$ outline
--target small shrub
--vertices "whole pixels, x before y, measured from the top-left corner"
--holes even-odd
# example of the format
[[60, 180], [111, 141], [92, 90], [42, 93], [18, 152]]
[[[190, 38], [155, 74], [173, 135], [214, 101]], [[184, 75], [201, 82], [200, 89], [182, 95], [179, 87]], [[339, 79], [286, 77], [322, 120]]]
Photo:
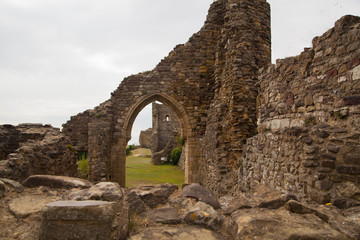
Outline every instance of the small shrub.
[[127, 145], [126, 148], [126, 156], [127, 156], [131, 155], [132, 145]]
[[177, 142], [179, 147], [184, 146], [185, 141], [179, 134], [177, 137]]
[[67, 146], [69, 150], [75, 152], [76, 151], [74, 147], [70, 144]]
[[80, 159], [77, 162], [79, 174], [79, 177], [82, 178], [87, 179], [88, 175], [88, 161], [87, 156], [86, 154], [82, 154]]
[[177, 165], [181, 155], [182, 149], [181, 147], [177, 147], [173, 149], [170, 157], [170, 161], [173, 165]]

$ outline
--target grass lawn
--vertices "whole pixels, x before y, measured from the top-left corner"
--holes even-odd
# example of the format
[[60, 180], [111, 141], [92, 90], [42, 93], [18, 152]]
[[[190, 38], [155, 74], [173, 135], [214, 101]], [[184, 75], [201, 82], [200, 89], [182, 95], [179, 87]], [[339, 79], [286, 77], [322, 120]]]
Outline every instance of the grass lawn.
[[126, 158], [126, 188], [134, 187], [140, 185], [158, 184], [167, 183], [171, 183], [179, 185], [180, 188], [184, 182], [184, 172], [177, 166], [172, 165], [168, 164], [164, 165], [153, 165], [151, 162], [151, 158], [142, 156], [145, 155], [149, 155], [151, 154], [150, 150], [144, 149], [137, 149], [133, 151], [131, 155]]

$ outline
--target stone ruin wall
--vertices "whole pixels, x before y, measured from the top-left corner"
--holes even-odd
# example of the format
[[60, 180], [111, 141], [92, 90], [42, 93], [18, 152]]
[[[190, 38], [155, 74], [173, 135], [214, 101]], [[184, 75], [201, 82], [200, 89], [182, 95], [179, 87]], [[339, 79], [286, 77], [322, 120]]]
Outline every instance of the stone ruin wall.
[[[242, 146], [246, 138], [254, 135], [256, 131], [256, 89], [253, 82], [257, 79], [256, 73], [258, 69], [270, 63], [271, 52], [270, 47], [270, 6], [265, 0], [250, 1], [244, 0], [217, 0], [211, 6], [205, 23], [200, 31], [192, 36], [186, 44], [176, 46], [172, 52], [156, 66], [154, 70], [130, 76], [124, 79], [112, 96], [110, 100], [91, 111], [88, 123], [89, 177], [93, 181], [110, 180], [124, 182], [124, 176], [114, 176], [125, 168], [124, 162], [118, 161], [124, 154], [126, 144], [130, 137], [131, 126], [138, 112], [145, 106], [155, 100], [159, 101], [169, 106], [179, 118], [182, 134], [185, 140], [187, 160], [185, 171], [186, 182], [199, 182], [220, 194], [231, 191], [236, 184], [236, 173], [238, 159], [242, 154]], [[83, 124], [79, 115], [64, 125], [64, 129]]]
[[76, 161], [76, 152], [72, 147], [70, 139], [60, 132], [60, 130], [49, 125], [35, 124], [21, 124], [17, 126], [7, 125], [0, 125], [0, 177], [7, 178], [21, 182], [31, 175], [40, 174], [71, 176], [78, 176]]
[[[309, 196], [319, 202], [328, 202], [340, 182], [348, 181], [359, 185], [359, 80], [359, 22], [357, 17], [346, 17], [338, 21], [335, 26], [322, 36], [314, 39], [313, 48], [307, 49], [298, 56], [280, 60], [274, 65], [269, 65], [271, 61], [270, 9], [266, 1], [218, 0], [211, 5], [204, 27], [190, 38], [188, 43], [176, 47], [154, 70], [125, 78], [109, 100], [90, 112], [89, 118], [84, 123], [81, 116], [74, 117], [64, 128], [88, 123], [87, 145], [89, 150], [89, 177], [91, 181], [109, 180], [120, 181], [111, 177], [114, 171], [119, 171], [121, 164], [111, 162], [123, 154], [120, 146], [129, 140], [127, 122], [131, 125], [137, 114], [143, 107], [155, 100], [164, 101], [180, 118], [181, 131], [190, 133], [186, 139], [186, 156], [191, 152], [192, 162], [186, 167], [192, 176], [188, 181], [200, 183], [220, 195], [251, 187], [256, 181], [274, 188], [291, 192], [301, 198]], [[172, 100], [181, 104], [181, 111], [177, 106]], [[182, 117], [184, 113], [188, 114], [186, 122]], [[151, 91], [160, 95], [150, 95]], [[128, 111], [133, 113], [129, 118]]]
[[335, 27], [331, 29], [321, 36], [313, 39], [313, 47], [306, 50], [298, 56], [278, 60], [276, 64], [260, 70], [259, 80], [257, 84], [259, 94], [257, 99], [258, 129], [259, 134], [247, 140], [240, 169], [239, 186], [243, 189], [250, 188], [255, 181], [268, 185], [275, 189], [285, 190], [301, 197], [309, 196], [320, 203], [330, 202], [334, 197], [336, 186], [347, 181], [360, 185], [360, 17], [345, 16], [336, 22]]
[[152, 128], [140, 132], [139, 141], [140, 147], [147, 148], [151, 149], [152, 155], [152, 162], [155, 164], [160, 164], [165, 162], [163, 161], [169, 161], [171, 152], [177, 145], [177, 137], [181, 131], [178, 119], [174, 112], [168, 107], [166, 105], [153, 102], [152, 105]]
[[149, 148], [150, 150], [152, 142], [151, 141], [151, 136], [153, 131], [152, 128], [148, 128], [147, 130], [144, 130], [140, 132], [139, 139], [139, 143], [141, 148]]
[[72, 116], [70, 120], [65, 124], [63, 124], [63, 128], [62, 131], [65, 135], [70, 136], [73, 144], [78, 152], [88, 152], [88, 125], [90, 121], [91, 117], [91, 115], [94, 115], [91, 110], [88, 110], [75, 116]]
[[163, 104], [159, 104], [152, 102], [152, 124], [153, 128], [152, 141], [152, 145], [151, 149], [153, 153], [159, 152], [164, 149], [168, 145], [176, 146], [176, 137], [180, 132], [180, 127], [179, 122], [176, 116], [173, 111]]
[[180, 126], [177, 117], [172, 110], [167, 107], [166, 105], [153, 102], [152, 105], [152, 124], [153, 126], [152, 131], [151, 142], [152, 162], [155, 164], [160, 164], [170, 160], [170, 156], [172, 151], [177, 145], [177, 137], [180, 133]]
[[265, 1], [227, 1], [224, 7], [224, 25], [218, 40], [215, 62], [215, 83], [213, 87], [215, 95], [208, 112], [208, 118], [206, 122], [206, 130], [202, 143], [202, 158], [200, 162], [201, 184], [213, 190], [216, 194], [221, 195], [236, 191], [238, 175], [239, 161], [242, 156], [242, 147], [247, 138], [256, 134], [256, 103], [257, 89], [255, 85], [258, 77], [256, 72], [261, 68], [271, 63], [271, 50], [270, 5]]

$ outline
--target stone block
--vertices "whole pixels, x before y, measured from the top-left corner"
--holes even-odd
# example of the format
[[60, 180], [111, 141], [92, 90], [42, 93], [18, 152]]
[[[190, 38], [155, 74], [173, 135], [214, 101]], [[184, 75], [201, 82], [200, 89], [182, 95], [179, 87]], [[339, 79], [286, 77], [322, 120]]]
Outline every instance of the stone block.
[[358, 166], [351, 166], [345, 165], [341, 165], [336, 168], [336, 169], [338, 173], [343, 174], [356, 175], [360, 174], [360, 167]]
[[271, 121], [271, 129], [277, 131], [275, 130], [280, 130], [285, 128], [289, 128], [290, 126], [290, 120], [288, 119], [276, 119]]
[[322, 161], [321, 164], [322, 167], [329, 168], [335, 168], [335, 162], [333, 161]]
[[360, 104], [360, 97], [359, 95], [356, 95], [352, 96], [344, 97], [343, 100], [345, 105], [348, 106], [356, 105]]
[[291, 128], [298, 127], [303, 127], [305, 124], [304, 120], [300, 119], [292, 119], [290, 125]]
[[360, 155], [358, 154], [352, 153], [350, 153], [344, 156], [344, 163], [347, 164], [356, 165], [360, 165]]
[[318, 137], [322, 138], [326, 138], [329, 137], [330, 134], [326, 131], [318, 131], [315, 133]]
[[318, 161], [314, 161], [308, 160], [310, 161], [305, 161], [301, 164], [305, 167], [315, 167], [319, 166], [320, 163]]
[[333, 182], [326, 180], [322, 180], [320, 181], [316, 181], [315, 183], [315, 187], [320, 190], [330, 190], [333, 185]]
[[338, 74], [338, 70], [336, 69], [332, 69], [326, 73], [326, 77], [329, 78], [330, 78], [337, 75]]
[[153, 222], [165, 224], [177, 224], [181, 222], [181, 220], [178, 213], [175, 208], [162, 208], [158, 209], [152, 209], [148, 211], [147, 212], [147, 219]]
[[330, 154], [323, 154], [322, 157], [322, 159], [325, 159], [335, 161], [336, 159], [336, 157], [334, 155]]
[[35, 187], [41, 186], [45, 186], [53, 188], [68, 188], [66, 189], [75, 188], [89, 188], [93, 185], [89, 181], [82, 179], [70, 177], [63, 176], [41, 175], [33, 175], [28, 178], [27, 178], [23, 184], [24, 186], [32, 188]]
[[42, 214], [41, 231], [39, 239], [42, 240], [54, 239], [52, 240], [63, 239], [91, 239], [104, 240], [111, 239], [113, 222], [116, 216], [115, 203], [100, 201], [58, 201], [47, 204]]
[[311, 137], [307, 136], [305, 136], [302, 140], [305, 144], [310, 145], [313, 143], [313, 139]]
[[313, 97], [311, 93], [306, 93], [304, 100], [304, 104], [306, 107], [309, 106], [313, 105], [314, 101], [313, 103]]
[[329, 152], [334, 153], [338, 153], [340, 149], [341, 148], [333, 144], [328, 144], [326, 147]]
[[[347, 67], [349, 71], [350, 69], [354, 68], [354, 70], [353, 69], [353, 74], [355, 70], [356, 69], [357, 69], [359, 76], [359, 80], [360, 78], [360, 67], [357, 67], [356, 67], [357, 66], [360, 65], [360, 58], [358, 57], [356, 57], [353, 59], [349, 62], [348, 61]], [[355, 78], [354, 80], [356, 80]]]

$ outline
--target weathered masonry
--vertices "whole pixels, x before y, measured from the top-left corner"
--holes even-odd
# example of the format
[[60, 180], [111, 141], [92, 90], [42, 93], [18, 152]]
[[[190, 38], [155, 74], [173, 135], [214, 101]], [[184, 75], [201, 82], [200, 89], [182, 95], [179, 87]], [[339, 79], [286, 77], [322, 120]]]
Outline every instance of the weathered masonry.
[[346, 16], [337, 21], [334, 27], [319, 37], [314, 38], [312, 48], [307, 48], [299, 56], [278, 60], [275, 65], [271, 65], [270, 7], [266, 0], [217, 0], [211, 6], [205, 23], [201, 30], [192, 36], [186, 44], [176, 46], [174, 50], [151, 71], [131, 76], [123, 80], [110, 99], [96, 108], [77, 115], [64, 125], [64, 132], [71, 137], [77, 149], [89, 152], [90, 181], [112, 180], [125, 185], [125, 147], [131, 136], [131, 128], [134, 120], [143, 107], [156, 100], [168, 106], [176, 115], [179, 121], [181, 134], [185, 141], [185, 182], [198, 182], [220, 195], [250, 188], [256, 183], [261, 183], [293, 194], [300, 198], [310, 198], [323, 204], [341, 196], [359, 198], [360, 192], [350, 190], [359, 188], [360, 180], [360, 17]]
[[356, 189], [360, 182], [360, 17], [345, 16], [336, 22], [334, 27], [322, 35], [313, 39], [313, 47], [307, 49], [298, 56], [276, 61], [276, 65], [272, 65], [260, 71], [258, 84], [259, 92], [257, 103], [258, 117], [258, 134], [247, 141], [240, 169], [239, 186], [247, 189], [255, 181], [292, 193], [300, 197], [310, 197], [320, 203], [327, 203], [338, 197], [353, 197], [359, 199], [359, 194], [348, 189]]
[[[236, 177], [237, 171], [233, 171], [242, 153], [241, 148], [246, 138], [254, 135], [256, 131], [256, 90], [255, 85], [258, 69], [269, 64], [271, 59], [270, 10], [269, 4], [264, 0], [218, 0], [211, 5], [205, 24], [200, 31], [192, 36], [186, 44], [178, 46], [151, 71], [126, 77], [112, 94], [111, 98], [96, 108], [73, 117], [64, 126], [64, 132], [73, 138], [76, 145], [89, 152], [89, 180], [94, 181], [109, 180], [119, 182], [123, 187], [125, 183], [125, 148], [131, 137], [131, 127], [138, 113], [148, 104], [154, 101], [158, 101], [168, 106], [176, 115], [180, 124], [181, 134], [185, 141], [186, 154], [185, 169], [185, 182], [199, 182], [215, 188], [231, 174]], [[230, 189], [214, 189], [217, 192], [224, 192]], [[235, 186], [233, 181], [230, 185]]]

